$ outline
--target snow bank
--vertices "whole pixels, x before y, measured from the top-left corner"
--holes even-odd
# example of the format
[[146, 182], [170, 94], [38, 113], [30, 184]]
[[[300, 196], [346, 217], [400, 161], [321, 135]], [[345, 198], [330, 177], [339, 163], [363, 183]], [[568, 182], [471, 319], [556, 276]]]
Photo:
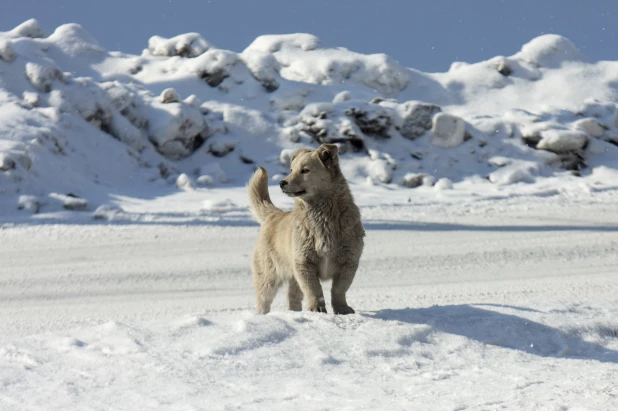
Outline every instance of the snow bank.
[[[110, 187], [126, 194], [145, 184], [170, 187], [183, 172], [199, 188], [222, 184], [243, 185], [258, 164], [266, 166], [271, 176], [285, 174], [285, 161], [280, 161], [280, 153], [328, 142], [339, 145], [342, 165], [353, 181], [415, 188], [424, 174], [431, 181], [446, 179], [456, 186], [463, 182], [506, 186], [524, 182], [534, 184], [548, 178], [578, 175], [596, 185], [611, 185], [611, 181], [592, 177], [595, 167], [617, 167], [618, 111], [613, 97], [618, 79], [618, 62], [589, 63], [571, 42], [560, 36], [544, 35], [524, 45], [519, 53], [474, 64], [454, 64], [449, 73], [424, 73], [404, 67], [384, 54], [364, 55], [340, 48], [326, 48], [311, 34], [268, 35], [258, 37], [241, 53], [218, 49], [195, 32], [168, 38], [153, 36], [142, 56], [106, 52], [79, 24], [62, 25], [48, 36], [33, 19], [0, 36], [0, 193], [12, 196], [76, 193], [95, 207], [108, 201]], [[488, 159], [505, 157], [510, 165], [503, 169]], [[219, 170], [195, 172], [201, 167], [216, 163]]]

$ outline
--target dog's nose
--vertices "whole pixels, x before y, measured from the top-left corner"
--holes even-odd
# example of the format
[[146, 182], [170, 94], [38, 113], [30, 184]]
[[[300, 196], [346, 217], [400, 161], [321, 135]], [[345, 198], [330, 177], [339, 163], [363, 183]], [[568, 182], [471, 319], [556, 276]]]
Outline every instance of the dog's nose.
[[283, 189], [288, 183], [287, 181], [283, 180], [281, 180], [280, 183], [280, 187]]

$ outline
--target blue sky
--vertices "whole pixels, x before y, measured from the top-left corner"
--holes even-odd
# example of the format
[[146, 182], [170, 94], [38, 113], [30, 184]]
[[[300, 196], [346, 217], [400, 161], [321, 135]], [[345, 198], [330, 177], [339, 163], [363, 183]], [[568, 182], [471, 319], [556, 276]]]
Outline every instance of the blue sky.
[[6, 31], [28, 18], [37, 18], [46, 30], [51, 31], [60, 24], [74, 22], [82, 24], [105, 48], [140, 54], [151, 35], [169, 36], [192, 31], [198, 32], [219, 48], [241, 51], [259, 34], [306, 32], [317, 35], [325, 45], [346, 48], [364, 53], [386, 53], [408, 66], [427, 71], [446, 71], [453, 61], [475, 62], [499, 55], [509, 55], [519, 50], [522, 44], [543, 33], [556, 33], [568, 37], [592, 60], [618, 60], [618, 0], [429, 0], [419, 1], [317, 0], [307, 1], [285, 0], [142, 0], [3, 0], [0, 16], [0, 31]]

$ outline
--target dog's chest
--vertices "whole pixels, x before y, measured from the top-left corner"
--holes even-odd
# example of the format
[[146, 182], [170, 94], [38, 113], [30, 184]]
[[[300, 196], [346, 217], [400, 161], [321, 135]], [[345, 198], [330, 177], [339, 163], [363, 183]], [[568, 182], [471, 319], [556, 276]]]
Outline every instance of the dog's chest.
[[315, 230], [313, 239], [314, 251], [317, 255], [319, 259], [319, 276], [321, 280], [327, 280], [332, 278], [334, 265], [333, 262], [335, 259], [338, 247], [338, 237], [328, 230], [324, 229], [322, 230]]
[[332, 256], [335, 252], [337, 248], [338, 244], [338, 237], [332, 228], [327, 226], [326, 224], [315, 224], [313, 228], [312, 233], [314, 250], [320, 257], [325, 257]]

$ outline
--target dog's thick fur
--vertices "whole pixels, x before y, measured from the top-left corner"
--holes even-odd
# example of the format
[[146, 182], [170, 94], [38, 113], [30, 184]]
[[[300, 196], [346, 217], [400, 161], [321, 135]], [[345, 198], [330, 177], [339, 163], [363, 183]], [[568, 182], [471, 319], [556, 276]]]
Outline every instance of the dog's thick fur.
[[365, 233], [358, 208], [354, 203], [349, 187], [339, 167], [337, 145], [324, 144], [315, 150], [301, 149], [293, 154], [291, 160], [291, 174], [281, 181], [280, 185], [284, 193], [296, 199], [294, 209], [290, 212], [283, 212], [271, 202], [268, 190], [268, 178], [266, 170], [260, 167], [249, 182], [249, 198], [254, 215], [261, 225], [260, 233], [252, 258], [252, 270], [257, 299], [257, 312], [268, 313], [277, 291], [284, 282], [288, 282], [288, 306], [290, 310], [301, 311], [303, 295], [307, 297], [308, 310], [326, 313], [325, 301], [320, 281], [332, 280], [331, 297], [332, 307], [335, 314], [349, 314], [355, 311], [347, 304], [346, 294], [355, 276], [364, 244], [363, 239]]

